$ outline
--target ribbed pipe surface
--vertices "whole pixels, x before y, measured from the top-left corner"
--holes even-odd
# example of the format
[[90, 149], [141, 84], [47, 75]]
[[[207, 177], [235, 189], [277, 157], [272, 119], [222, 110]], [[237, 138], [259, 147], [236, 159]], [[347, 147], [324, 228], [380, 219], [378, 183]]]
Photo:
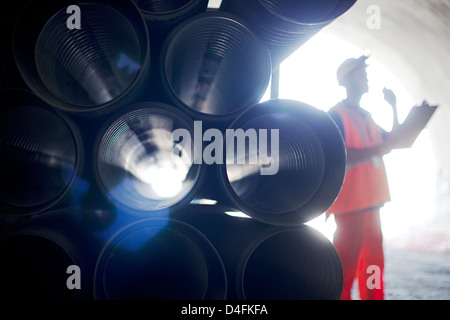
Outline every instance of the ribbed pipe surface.
[[144, 17], [150, 26], [156, 27], [166, 25], [173, 25], [199, 13], [206, 11], [208, 3], [208, 0], [134, 0], [141, 11]]
[[211, 242], [215, 247], [220, 255], [225, 266], [228, 277], [228, 300], [312, 300], [339, 299], [342, 288], [342, 268], [338, 253], [330, 241], [320, 233], [309, 226], [303, 225], [292, 227], [279, 227], [267, 225], [250, 218], [231, 217], [224, 213], [223, 207], [216, 205], [211, 206], [191, 205], [183, 212], [179, 212], [176, 218], [187, 222], [199, 229]]
[[[257, 104], [242, 114], [229, 126], [235, 133], [239, 128], [247, 132], [254, 131], [254, 138], [243, 140], [235, 135], [227, 136], [225, 162], [220, 168], [220, 176], [224, 190], [232, 206], [259, 220], [269, 223], [284, 225], [298, 224], [309, 220], [325, 211], [333, 203], [341, 188], [346, 170], [346, 153], [341, 134], [333, 121], [325, 112], [300, 102], [280, 99]], [[245, 144], [245, 148], [239, 151], [238, 144]], [[261, 130], [266, 130], [267, 139], [261, 134]], [[231, 143], [235, 145], [234, 149], [230, 148]]]
[[2, 297], [8, 299], [25, 301], [48, 300], [68, 300], [79, 299], [80, 295], [80, 290], [69, 290], [66, 283], [69, 276], [66, 272], [68, 267], [72, 265], [80, 265], [79, 261], [75, 260], [74, 248], [65, 238], [50, 230], [39, 229], [30, 229], [4, 234], [0, 238], [0, 255], [2, 259], [0, 266], [0, 281], [2, 285]]
[[1, 107], [0, 112], [0, 212], [8, 214], [27, 214], [38, 213], [55, 205], [69, 190], [83, 162], [82, 155], [83, 149], [77, 128], [69, 119], [57, 113], [29, 92], [20, 90], [5, 90], [0, 92]]
[[267, 87], [271, 71], [271, 64], [269, 54], [264, 44], [243, 24], [231, 16], [214, 13], [208, 13], [195, 17], [184, 23], [172, 32], [167, 40], [163, 53], [162, 76], [167, 88], [172, 94], [175, 101], [198, 114], [213, 116], [226, 116], [239, 111], [259, 101]]
[[223, 0], [221, 6], [220, 10], [238, 15], [244, 19], [249, 23], [251, 30], [260, 36], [269, 48], [274, 65], [278, 64], [320, 30], [349, 9], [357, 0], [250, 0], [243, 1], [235, 0]]
[[[136, 6], [130, 2], [107, 0], [106, 1], [79, 3], [81, 22], [80, 29], [71, 29], [66, 25], [70, 16], [66, 12], [68, 5], [64, 6], [65, 1], [59, 2], [51, 1], [45, 6], [39, 6], [34, 0], [24, 11], [17, 24], [13, 43], [16, 62], [25, 81], [42, 99], [62, 110], [80, 114], [98, 114], [111, 112], [134, 100], [133, 96], [140, 91], [147, 74], [149, 62], [149, 52], [148, 33], [145, 23]], [[28, 30], [29, 25], [33, 25], [33, 31]]]
[[170, 1], [164, 0], [135, 0], [135, 1], [140, 9], [145, 11], [157, 13], [174, 11], [181, 8], [194, 1], [188, 0], [168, 0]]
[[152, 102], [148, 102], [129, 107], [134, 110], [113, 116], [102, 132], [97, 143], [95, 165], [99, 183], [110, 198], [123, 207], [138, 212], [145, 212], [162, 210], [177, 204], [188, 201], [200, 173], [200, 166], [193, 163], [192, 150], [185, 150], [171, 138], [175, 129], [184, 129], [193, 137], [193, 122], [180, 111], [168, 105]]
[[226, 276], [222, 262], [216, 251], [209, 241], [195, 228], [185, 223], [176, 220], [148, 219], [131, 224], [120, 231], [107, 243], [102, 252], [97, 263], [94, 277], [95, 287], [94, 298], [99, 299], [106, 299], [139, 300], [143, 299], [160, 300], [188, 300], [211, 299], [224, 299], [226, 295]]

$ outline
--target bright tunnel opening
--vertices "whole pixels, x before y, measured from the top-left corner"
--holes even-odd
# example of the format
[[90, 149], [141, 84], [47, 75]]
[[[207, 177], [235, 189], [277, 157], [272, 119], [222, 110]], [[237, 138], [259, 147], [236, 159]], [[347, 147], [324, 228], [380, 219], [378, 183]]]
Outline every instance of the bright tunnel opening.
[[[391, 195], [391, 202], [387, 203], [381, 210], [382, 227], [384, 238], [388, 241], [402, 236], [411, 228], [431, 219], [434, 211], [436, 170], [434, 154], [429, 133], [424, 129], [411, 148], [394, 150], [384, 158]], [[334, 36], [321, 32], [312, 38], [289, 57], [280, 65], [279, 98], [298, 100], [326, 111], [346, 97], [345, 88], [338, 85], [336, 78], [336, 71], [341, 63], [348, 58], [371, 53]], [[369, 84], [369, 92], [362, 96], [361, 106], [372, 114], [374, 121], [384, 129], [390, 132], [392, 125], [392, 109], [385, 99], [382, 91], [385, 86], [396, 93], [399, 122], [402, 123], [411, 108], [415, 105], [420, 105], [422, 101], [414, 101], [409, 93], [392, 73], [372, 56], [367, 61], [367, 69]], [[324, 233], [331, 242], [336, 227], [333, 218], [325, 219], [325, 214], [307, 223]], [[270, 87], [263, 99], [269, 99]]]

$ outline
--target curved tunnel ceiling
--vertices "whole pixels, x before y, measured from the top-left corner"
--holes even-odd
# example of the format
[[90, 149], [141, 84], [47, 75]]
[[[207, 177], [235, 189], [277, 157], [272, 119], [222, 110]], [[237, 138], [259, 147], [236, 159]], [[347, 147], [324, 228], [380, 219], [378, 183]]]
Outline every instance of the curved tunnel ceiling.
[[[371, 55], [387, 67], [403, 84], [418, 105], [425, 99], [431, 104], [439, 104], [439, 108], [427, 127], [431, 135], [435, 152], [438, 184], [444, 187], [438, 197], [440, 211], [444, 210], [446, 214], [450, 214], [450, 149], [449, 145], [450, 131], [450, 72], [450, 0], [358, 0], [352, 8], [324, 29], [323, 31], [339, 37], [361, 48], [370, 49]], [[373, 5], [379, 12], [379, 28], [369, 28], [368, 24], [374, 16]]]

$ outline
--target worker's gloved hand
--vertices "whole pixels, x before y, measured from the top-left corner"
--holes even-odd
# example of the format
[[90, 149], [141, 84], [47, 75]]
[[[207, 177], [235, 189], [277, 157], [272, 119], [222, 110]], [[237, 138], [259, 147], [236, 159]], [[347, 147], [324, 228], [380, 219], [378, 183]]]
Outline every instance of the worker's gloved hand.
[[393, 91], [385, 87], [383, 90], [384, 95], [384, 99], [392, 106], [393, 114], [393, 124], [392, 131], [394, 132], [398, 129], [400, 125], [398, 120], [398, 116], [396, 102], [396, 96]]
[[385, 88], [383, 89], [384, 99], [394, 108], [396, 108], [396, 96], [393, 91], [387, 88]]

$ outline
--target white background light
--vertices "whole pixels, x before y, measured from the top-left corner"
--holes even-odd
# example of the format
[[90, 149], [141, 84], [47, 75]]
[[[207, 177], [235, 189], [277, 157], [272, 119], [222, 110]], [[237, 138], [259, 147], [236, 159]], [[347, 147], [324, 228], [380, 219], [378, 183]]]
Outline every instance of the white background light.
[[[397, 237], [409, 228], [430, 218], [433, 212], [435, 192], [435, 165], [433, 151], [428, 133], [425, 129], [410, 149], [395, 150], [388, 155], [384, 157], [388, 178], [392, 201], [381, 209], [384, 238]], [[312, 105], [326, 111], [346, 96], [344, 87], [339, 87], [336, 78], [336, 70], [345, 59], [352, 57], [359, 57], [366, 51], [336, 37], [320, 32], [312, 38], [281, 64], [280, 70], [279, 98], [298, 100]], [[392, 125], [392, 109], [384, 100], [382, 90], [384, 86], [393, 90], [396, 95], [400, 122], [402, 122], [413, 105], [418, 105], [422, 101], [413, 101], [407, 91], [395, 77], [372, 56], [366, 62], [370, 65], [367, 69], [369, 82], [369, 92], [363, 96], [361, 103], [362, 107], [371, 112], [374, 119], [381, 127], [389, 131]], [[309, 223], [321, 231], [331, 240], [335, 228], [334, 219], [329, 219], [326, 223], [323, 215]], [[264, 96], [263, 101], [269, 98], [270, 88]]]

